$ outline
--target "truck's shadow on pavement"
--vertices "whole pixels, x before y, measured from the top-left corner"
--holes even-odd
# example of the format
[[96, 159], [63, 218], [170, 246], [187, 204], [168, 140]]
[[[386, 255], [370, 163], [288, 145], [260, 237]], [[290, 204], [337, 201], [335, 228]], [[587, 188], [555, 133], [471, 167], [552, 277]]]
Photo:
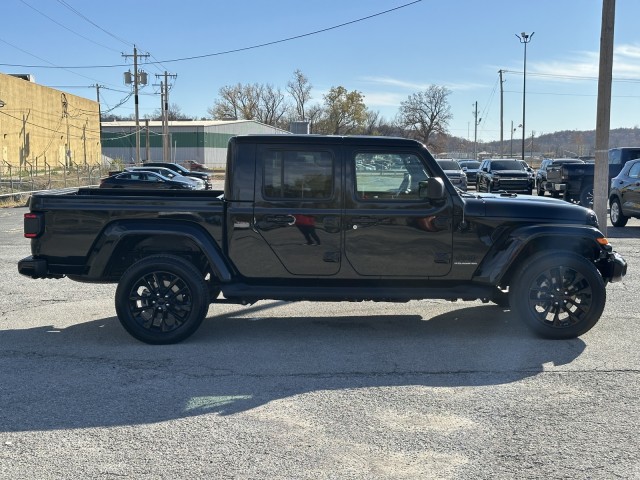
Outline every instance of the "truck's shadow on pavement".
[[48, 328], [0, 331], [0, 431], [26, 431], [144, 424], [210, 413], [228, 415], [252, 409], [276, 400], [319, 391], [394, 386], [452, 387], [493, 385], [517, 381], [541, 373], [544, 364], [562, 365], [572, 362], [586, 348], [583, 340], [550, 341], [536, 338], [509, 312], [489, 304], [457, 309], [435, 317], [408, 315], [337, 317], [259, 318], [262, 309], [254, 308], [251, 319], [244, 317], [246, 310], [207, 319], [196, 335], [181, 344], [155, 347], [139, 343], [124, 332], [115, 317], [88, 322], [59, 331]]

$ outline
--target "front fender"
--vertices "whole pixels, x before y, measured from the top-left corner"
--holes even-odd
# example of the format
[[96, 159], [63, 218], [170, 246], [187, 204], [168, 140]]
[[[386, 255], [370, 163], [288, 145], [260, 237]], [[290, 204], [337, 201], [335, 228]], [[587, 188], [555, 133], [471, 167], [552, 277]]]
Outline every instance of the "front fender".
[[152, 220], [124, 220], [111, 223], [104, 229], [92, 247], [88, 262], [89, 267], [88, 278], [100, 278], [104, 276], [112, 256], [122, 241], [133, 236], [184, 236], [196, 244], [207, 258], [215, 274], [220, 282], [229, 282], [233, 277], [232, 268], [228, 265], [220, 248], [208, 232], [199, 226], [183, 222], [167, 220], [156, 221]]
[[546, 224], [519, 227], [506, 233], [494, 243], [474, 274], [474, 281], [494, 285], [500, 284], [505, 276], [523, 257], [546, 249], [567, 250], [588, 256], [594, 261], [608, 254], [597, 240], [605, 237], [597, 228], [584, 225], [562, 225]]

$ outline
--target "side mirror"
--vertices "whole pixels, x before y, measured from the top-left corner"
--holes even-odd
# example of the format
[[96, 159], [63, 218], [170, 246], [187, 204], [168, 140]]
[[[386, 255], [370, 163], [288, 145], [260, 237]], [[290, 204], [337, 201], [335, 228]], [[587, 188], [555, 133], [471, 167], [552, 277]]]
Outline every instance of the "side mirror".
[[442, 179], [438, 177], [431, 177], [424, 181], [419, 181], [419, 197], [425, 199], [432, 200], [430, 201], [442, 200], [445, 195], [445, 188], [444, 183]]
[[464, 172], [468, 171], [468, 167], [464, 166], [466, 167], [462, 167], [462, 169]]

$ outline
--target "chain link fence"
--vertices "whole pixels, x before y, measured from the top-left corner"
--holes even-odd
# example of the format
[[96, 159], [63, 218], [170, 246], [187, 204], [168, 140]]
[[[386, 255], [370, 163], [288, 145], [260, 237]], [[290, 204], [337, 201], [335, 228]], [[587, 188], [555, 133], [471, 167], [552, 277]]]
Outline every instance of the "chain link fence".
[[53, 166], [46, 163], [38, 165], [25, 161], [22, 165], [16, 166], [4, 161], [0, 169], [0, 199], [13, 198], [17, 200], [34, 192], [58, 190], [98, 185], [101, 177], [107, 176], [111, 170], [121, 170], [121, 165], [103, 164], [98, 165], [78, 164], [72, 162], [68, 165]]

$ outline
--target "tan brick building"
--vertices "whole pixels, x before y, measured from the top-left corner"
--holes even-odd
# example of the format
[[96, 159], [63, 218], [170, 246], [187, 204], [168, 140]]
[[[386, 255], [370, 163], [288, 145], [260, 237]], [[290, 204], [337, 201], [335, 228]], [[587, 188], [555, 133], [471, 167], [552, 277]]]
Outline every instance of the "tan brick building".
[[19, 77], [0, 73], [0, 173], [6, 174], [8, 170], [29, 169], [43, 170], [61, 168], [65, 165], [72, 166], [96, 165], [100, 163], [101, 157], [99, 106], [97, 102], [54, 89], [38, 85], [27, 76]]

